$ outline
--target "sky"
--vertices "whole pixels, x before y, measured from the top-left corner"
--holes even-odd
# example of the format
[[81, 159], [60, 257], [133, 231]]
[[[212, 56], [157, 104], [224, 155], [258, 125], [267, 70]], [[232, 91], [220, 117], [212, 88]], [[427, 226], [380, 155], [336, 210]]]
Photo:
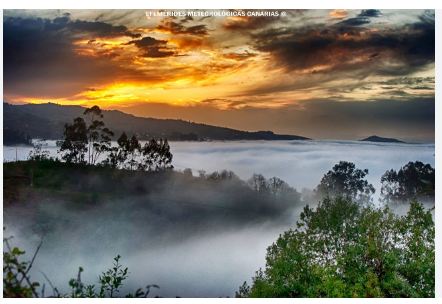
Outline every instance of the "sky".
[[245, 130], [270, 130], [274, 132], [332, 139], [357, 139], [375, 134], [413, 141], [434, 142], [435, 84], [435, 11], [414, 10], [261, 10], [227, 11], [85, 10], [5, 10], [3, 20], [4, 42], [4, 101], [11, 103], [53, 103], [88, 106], [97, 105], [105, 109], [116, 109], [139, 116], [163, 118], [176, 118]]

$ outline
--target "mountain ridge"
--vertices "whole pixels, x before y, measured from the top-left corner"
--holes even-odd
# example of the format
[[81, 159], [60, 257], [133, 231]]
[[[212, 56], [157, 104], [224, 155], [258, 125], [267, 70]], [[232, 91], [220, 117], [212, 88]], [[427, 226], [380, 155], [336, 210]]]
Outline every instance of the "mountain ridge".
[[406, 142], [393, 138], [381, 137], [376, 135], [372, 135], [370, 136], [365, 138], [360, 140], [360, 141], [373, 142], [377, 142], [394, 143], [404, 143]]
[[[310, 138], [297, 135], [280, 134], [276, 134], [271, 131], [245, 131], [193, 122], [186, 121], [179, 119], [161, 119], [146, 117], [140, 117], [117, 110], [102, 110], [104, 115], [103, 119], [106, 125], [114, 132], [117, 138], [123, 131], [129, 134], [135, 134], [141, 139], [164, 137], [173, 140], [205, 141], [210, 140], [310, 140]], [[74, 105], [60, 105], [52, 103], [15, 105], [4, 102], [3, 106], [4, 114], [4, 132], [19, 132], [29, 137], [47, 139], [58, 139], [62, 138], [64, 124], [71, 123], [74, 118], [82, 115], [86, 107]]]

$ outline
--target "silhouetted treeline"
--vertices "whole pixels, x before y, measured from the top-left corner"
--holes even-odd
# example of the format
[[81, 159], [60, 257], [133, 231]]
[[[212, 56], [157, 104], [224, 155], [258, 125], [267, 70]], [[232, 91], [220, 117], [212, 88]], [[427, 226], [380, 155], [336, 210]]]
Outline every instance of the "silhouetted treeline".
[[4, 145], [32, 145], [32, 138], [27, 134], [21, 131], [12, 129], [5, 128], [3, 131], [3, 141]]

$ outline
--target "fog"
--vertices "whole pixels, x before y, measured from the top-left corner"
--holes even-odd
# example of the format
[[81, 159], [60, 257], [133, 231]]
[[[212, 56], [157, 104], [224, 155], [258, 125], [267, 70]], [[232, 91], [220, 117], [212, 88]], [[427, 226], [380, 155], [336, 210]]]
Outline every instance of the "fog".
[[[280, 234], [294, 224], [305, 203], [296, 199], [288, 200], [259, 197], [246, 191], [235, 181], [216, 184], [194, 182], [180, 174], [164, 177], [155, 177], [155, 187], [146, 186], [146, 180], [138, 180], [136, 176], [125, 179], [120, 186], [124, 189], [142, 185], [141, 194], [128, 197], [97, 202], [91, 207], [56, 196], [33, 198], [23, 206], [4, 208], [4, 222], [7, 229], [5, 235], [14, 235], [13, 243], [27, 250], [28, 257], [43, 238], [43, 243], [32, 272], [33, 279], [45, 282], [40, 270], [44, 272], [59, 290], [67, 292], [67, 280], [75, 277], [79, 265], [86, 269], [83, 276], [86, 283], [97, 284], [97, 278], [100, 273], [111, 266], [112, 258], [118, 254], [122, 255], [122, 263], [129, 268], [129, 277], [122, 292], [128, 292], [150, 284], [158, 284], [161, 288], [151, 294], [167, 297], [219, 297], [232, 296], [245, 279], [249, 281], [259, 267], [264, 267], [266, 249]], [[434, 144], [381, 144], [346, 141], [256, 141], [252, 142], [171, 142], [175, 170], [192, 169], [195, 177], [199, 170], [212, 171], [225, 169], [234, 171], [241, 179], [247, 179], [254, 173], [260, 173], [269, 178], [276, 175], [298, 190], [314, 188], [326, 172], [340, 160], [352, 161], [360, 169], [369, 168], [368, 180], [376, 187], [375, 202], [379, 194], [381, 175], [388, 169], [398, 169], [408, 162], [417, 160], [434, 165]], [[26, 147], [4, 147], [4, 160], [26, 159], [30, 150]], [[54, 142], [49, 142], [46, 148], [54, 157], [57, 149]], [[97, 183], [95, 176], [88, 176], [89, 181], [79, 181], [79, 190], [82, 183]], [[116, 189], [99, 188], [104, 193]], [[49, 286], [46, 282], [46, 294], [51, 294]]]

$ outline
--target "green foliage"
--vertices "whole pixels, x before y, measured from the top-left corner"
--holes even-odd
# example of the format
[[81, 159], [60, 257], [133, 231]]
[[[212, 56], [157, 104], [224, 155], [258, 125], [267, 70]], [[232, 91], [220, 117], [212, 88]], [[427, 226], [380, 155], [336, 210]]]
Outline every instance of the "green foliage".
[[4, 251], [3, 252], [3, 297], [38, 297], [37, 287], [41, 285], [37, 282], [33, 282], [29, 276], [29, 272], [41, 244], [38, 247], [31, 261], [21, 261], [21, 257], [26, 253], [17, 247], [11, 247], [9, 241], [12, 238], [3, 238]]
[[[96, 289], [95, 285], [85, 285], [80, 278], [84, 268], [80, 267], [76, 278], [72, 278], [69, 282], [69, 287], [71, 288], [71, 292], [68, 296], [75, 298], [108, 298], [119, 297], [119, 289], [123, 286], [123, 282], [128, 278], [128, 268], [121, 265], [120, 262], [121, 256], [117, 255], [114, 259], [112, 267], [102, 273], [98, 279], [99, 283], [98, 292]], [[140, 288], [135, 291], [135, 293], [129, 293], [123, 297], [146, 297], [149, 295], [151, 288], [161, 288], [155, 284], [150, 285], [147, 285], [145, 289]]]
[[368, 173], [368, 169], [361, 170], [356, 168], [354, 163], [345, 161], [341, 161], [337, 164], [334, 167], [324, 175], [316, 189], [316, 193], [322, 198], [327, 197], [334, 197], [341, 196], [363, 203], [371, 202], [371, 196], [375, 191], [373, 185], [369, 184], [367, 180], [364, 179]]
[[[44, 283], [41, 292], [36, 291], [40, 284], [32, 281], [29, 275], [30, 270], [36, 257], [42, 243], [40, 243], [35, 252], [31, 261], [21, 261], [25, 252], [17, 247], [11, 247], [9, 243], [10, 238], [4, 238], [3, 241], [5, 250], [3, 252], [3, 297], [13, 298], [24, 297], [44, 297]], [[96, 285], [83, 283], [81, 276], [84, 270], [80, 266], [76, 277], [69, 280], [68, 284], [71, 291], [67, 294], [60, 294], [43, 272], [43, 274], [48, 281], [53, 290], [53, 297], [91, 298], [107, 298], [118, 297], [120, 289], [123, 285], [123, 283], [128, 277], [128, 268], [121, 265], [120, 262], [121, 256], [117, 255], [114, 259], [113, 266], [109, 269], [105, 271], [98, 277], [99, 284], [98, 291], [95, 286]], [[139, 288], [133, 293], [129, 293], [124, 297], [148, 297], [152, 288], [160, 288], [157, 284], [146, 285], [145, 289]]]
[[381, 193], [383, 201], [388, 203], [407, 202], [412, 199], [427, 200], [434, 201], [435, 195], [435, 171], [430, 164], [424, 164], [418, 160], [414, 162], [410, 162], [396, 171], [392, 169], [385, 172], [381, 179], [382, 186]]
[[108, 292], [109, 297], [113, 297], [115, 293], [119, 293], [119, 289], [123, 284], [122, 282], [127, 278], [128, 274], [128, 268], [123, 268], [119, 261], [121, 257], [119, 254], [114, 259], [113, 267], [105, 272], [104, 271], [100, 277], [99, 275], [99, 280], [101, 285], [100, 290], [100, 295], [104, 295]]
[[246, 283], [242, 285], [236, 295], [240, 297], [434, 297], [435, 271], [435, 250], [434, 243], [435, 229], [431, 213], [423, 208], [421, 204], [413, 201], [406, 216], [398, 216], [386, 207], [379, 209], [368, 205], [363, 206], [347, 198], [338, 197], [333, 199], [327, 198], [322, 201], [315, 210], [307, 206], [301, 214], [296, 228], [285, 232], [267, 250], [265, 270], [257, 270], [250, 288]]

